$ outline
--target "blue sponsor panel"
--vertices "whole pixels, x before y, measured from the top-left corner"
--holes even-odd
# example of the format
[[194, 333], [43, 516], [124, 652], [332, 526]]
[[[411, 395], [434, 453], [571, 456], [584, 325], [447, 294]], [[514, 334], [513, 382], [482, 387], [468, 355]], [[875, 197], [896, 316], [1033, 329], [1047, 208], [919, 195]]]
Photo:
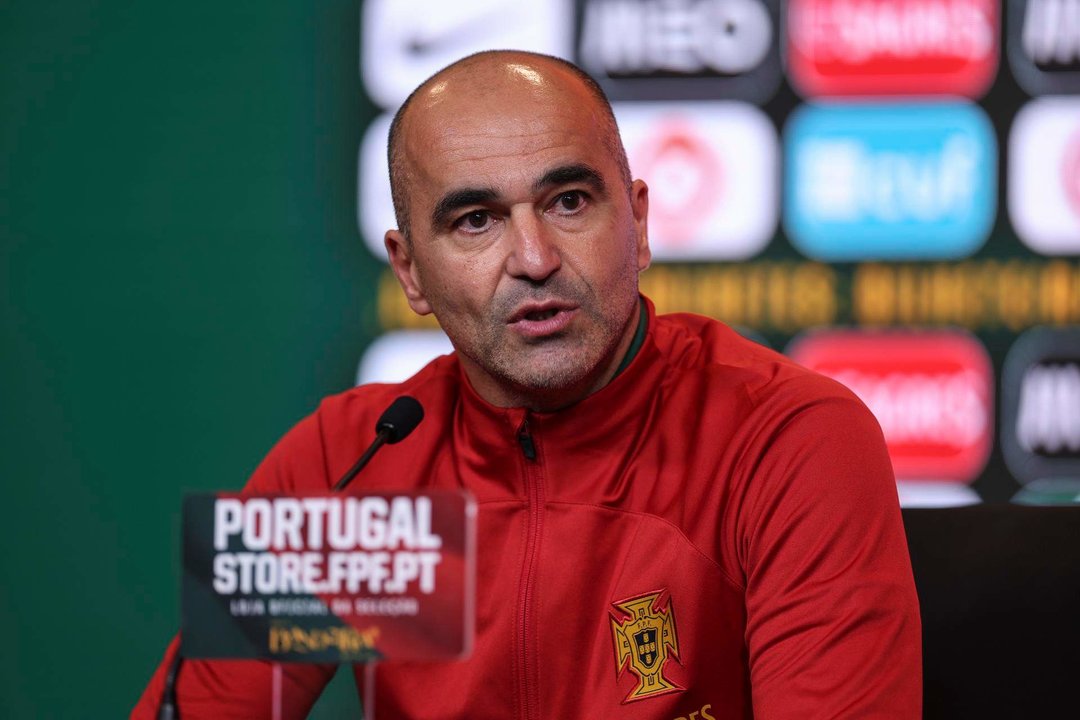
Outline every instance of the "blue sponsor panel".
[[807, 256], [826, 261], [949, 259], [966, 257], [982, 246], [991, 230], [996, 212], [997, 150], [992, 127], [981, 109], [969, 103], [862, 105], [808, 105], [795, 112], [785, 130], [785, 194], [783, 216], [785, 229], [792, 243]]

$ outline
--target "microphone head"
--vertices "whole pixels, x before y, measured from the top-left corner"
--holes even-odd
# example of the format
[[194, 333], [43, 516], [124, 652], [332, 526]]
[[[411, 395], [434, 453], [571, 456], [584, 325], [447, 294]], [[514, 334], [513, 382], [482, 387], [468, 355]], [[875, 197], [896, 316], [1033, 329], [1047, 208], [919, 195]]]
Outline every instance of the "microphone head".
[[376, 424], [376, 433], [386, 433], [386, 443], [393, 444], [399, 442], [409, 435], [425, 416], [421, 403], [411, 396], [398, 396], [379, 418]]

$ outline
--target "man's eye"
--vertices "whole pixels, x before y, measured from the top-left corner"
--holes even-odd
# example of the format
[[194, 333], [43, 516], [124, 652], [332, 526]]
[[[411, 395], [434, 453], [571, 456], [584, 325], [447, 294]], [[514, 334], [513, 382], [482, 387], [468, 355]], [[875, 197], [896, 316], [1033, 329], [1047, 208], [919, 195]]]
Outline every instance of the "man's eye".
[[555, 210], [564, 214], [573, 214], [580, 210], [584, 204], [585, 200], [583, 194], [577, 190], [560, 194], [555, 203]]
[[488, 229], [492, 221], [491, 215], [487, 212], [478, 210], [469, 213], [458, 220], [457, 225], [459, 228], [467, 232], [478, 232]]

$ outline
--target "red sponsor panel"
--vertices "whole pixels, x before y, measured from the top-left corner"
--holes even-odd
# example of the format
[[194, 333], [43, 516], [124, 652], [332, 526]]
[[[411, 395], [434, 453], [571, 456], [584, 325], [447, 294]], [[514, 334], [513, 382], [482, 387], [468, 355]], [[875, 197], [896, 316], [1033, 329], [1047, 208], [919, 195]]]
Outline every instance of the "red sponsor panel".
[[881, 424], [898, 480], [973, 481], [987, 462], [992, 443], [993, 421], [993, 373], [986, 351], [974, 337], [958, 331], [863, 333], [851, 331], [830, 331], [811, 335], [796, 341], [788, 353], [794, 360], [847, 386], [865, 402]]
[[912, 95], [943, 94], [979, 97], [986, 91], [996, 74], [999, 52], [999, 12], [997, 0], [789, 0], [787, 20], [787, 66], [792, 81], [803, 95]]

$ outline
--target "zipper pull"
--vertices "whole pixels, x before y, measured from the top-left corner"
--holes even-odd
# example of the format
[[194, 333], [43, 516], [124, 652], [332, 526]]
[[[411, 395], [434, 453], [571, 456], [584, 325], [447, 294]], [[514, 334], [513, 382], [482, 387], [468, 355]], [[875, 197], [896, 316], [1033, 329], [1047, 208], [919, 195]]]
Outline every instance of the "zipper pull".
[[528, 461], [536, 461], [536, 450], [534, 441], [529, 431], [527, 421], [524, 421], [518, 431], [518, 441], [522, 449], [523, 454]]

